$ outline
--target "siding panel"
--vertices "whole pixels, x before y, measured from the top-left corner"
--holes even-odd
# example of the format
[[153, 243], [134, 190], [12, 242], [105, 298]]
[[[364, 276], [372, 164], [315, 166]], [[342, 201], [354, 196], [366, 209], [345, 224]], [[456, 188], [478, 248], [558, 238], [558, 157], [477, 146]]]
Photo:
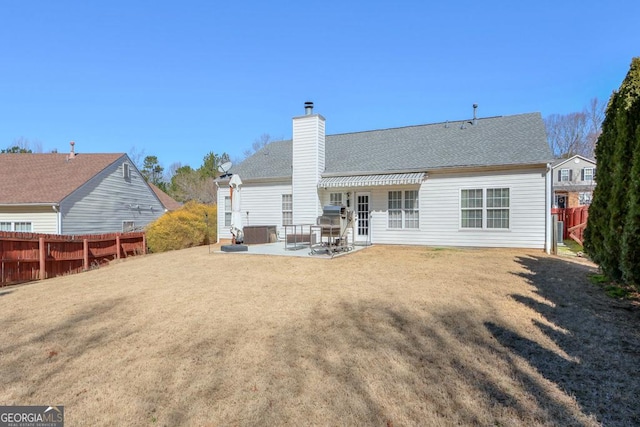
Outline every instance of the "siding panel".
[[[254, 185], [242, 186], [241, 206], [243, 221], [243, 226], [252, 225], [277, 225], [279, 234], [283, 234], [282, 217], [282, 195], [287, 194], [292, 194], [292, 186], [289, 184], [265, 185]], [[221, 185], [218, 191], [218, 235], [220, 239], [232, 239], [230, 228], [224, 226], [224, 198], [229, 196], [229, 186]]]
[[[133, 221], [136, 228], [142, 228], [159, 217], [164, 213], [164, 208], [127, 156], [123, 156], [72, 194], [63, 200], [61, 204], [62, 218], [62, 227], [61, 234], [92, 234], [118, 232], [122, 231], [123, 221]], [[130, 165], [130, 179], [123, 178], [122, 166], [125, 161]]]
[[23, 206], [18, 206], [14, 207], [0, 207], [0, 222], [32, 222], [32, 232], [43, 234], [57, 234], [57, 213], [54, 212], [52, 206], [35, 206], [31, 207]]

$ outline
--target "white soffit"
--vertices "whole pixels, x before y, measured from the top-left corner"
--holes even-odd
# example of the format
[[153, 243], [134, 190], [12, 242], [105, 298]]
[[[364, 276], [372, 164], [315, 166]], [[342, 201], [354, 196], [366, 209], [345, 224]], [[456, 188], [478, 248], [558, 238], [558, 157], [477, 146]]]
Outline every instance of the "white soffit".
[[327, 177], [320, 180], [318, 187], [325, 188], [348, 187], [382, 186], [393, 185], [405, 185], [420, 184], [424, 181], [425, 173], [422, 172], [418, 173], [391, 174], [375, 175], [363, 175], [349, 176]]

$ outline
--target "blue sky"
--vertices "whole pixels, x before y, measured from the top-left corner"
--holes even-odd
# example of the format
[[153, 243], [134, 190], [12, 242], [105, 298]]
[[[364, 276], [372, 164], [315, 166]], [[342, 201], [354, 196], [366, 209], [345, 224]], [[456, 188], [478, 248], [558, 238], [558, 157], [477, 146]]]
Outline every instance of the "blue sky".
[[205, 1], [56, 1], [4, 0], [0, 6], [0, 148], [9, 147], [20, 137], [40, 143], [43, 151], [67, 151], [71, 140], [76, 141], [76, 152], [136, 152], [156, 156], [165, 168], [176, 162], [198, 168], [207, 152], [228, 153], [235, 160], [264, 132], [276, 139], [291, 138], [291, 117], [303, 114], [304, 101], [314, 101], [315, 111], [326, 117], [328, 134], [332, 134], [471, 118], [473, 102], [479, 104], [479, 117], [539, 112], [544, 116], [580, 111], [594, 96], [606, 101], [625, 77], [632, 57], [640, 55], [639, 6], [638, 0], [509, 2], [505, 1], [309, 1], [229, 2]]

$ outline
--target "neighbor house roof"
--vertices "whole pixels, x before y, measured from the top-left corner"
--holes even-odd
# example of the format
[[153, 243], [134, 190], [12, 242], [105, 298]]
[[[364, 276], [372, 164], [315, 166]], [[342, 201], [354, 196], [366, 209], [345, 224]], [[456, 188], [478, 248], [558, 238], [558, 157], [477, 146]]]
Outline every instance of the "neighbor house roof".
[[596, 164], [596, 160], [592, 159], [579, 155], [575, 155], [568, 158], [557, 159], [553, 164], [553, 168], [556, 168], [563, 165], [568, 162], [577, 158], [581, 159], [584, 161], [591, 163], [595, 165]]
[[[520, 165], [548, 163], [554, 159], [547, 142], [544, 125], [540, 113], [525, 114], [477, 119], [474, 125], [471, 121], [448, 122], [334, 135], [327, 135], [325, 139], [325, 169], [322, 176], [381, 174], [402, 171], [430, 171], [449, 168]], [[292, 140], [270, 143], [238, 165], [233, 167], [230, 172], [241, 175], [243, 179], [266, 179], [284, 178], [292, 176]]]
[[178, 209], [182, 207], [182, 203], [178, 202], [171, 197], [166, 193], [151, 182], [147, 182], [149, 186], [156, 195], [163, 206], [169, 211], [173, 211]]
[[77, 154], [71, 159], [68, 154], [56, 153], [13, 153], [9, 154], [0, 154], [0, 205], [9, 204], [50, 204], [58, 203], [114, 162], [127, 155], [122, 153], [106, 154]]

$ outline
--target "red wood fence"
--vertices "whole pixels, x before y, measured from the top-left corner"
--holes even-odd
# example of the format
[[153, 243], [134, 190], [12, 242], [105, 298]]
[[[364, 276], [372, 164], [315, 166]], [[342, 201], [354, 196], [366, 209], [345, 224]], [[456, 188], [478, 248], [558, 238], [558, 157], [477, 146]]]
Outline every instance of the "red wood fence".
[[570, 238], [583, 245], [584, 237], [584, 229], [586, 228], [588, 216], [588, 206], [581, 206], [579, 207], [562, 209], [558, 208], [552, 209], [552, 214], [558, 215], [558, 221], [562, 221], [564, 223], [563, 240]]
[[0, 232], [0, 286], [22, 282], [48, 278], [85, 271], [99, 266], [116, 259], [146, 253], [146, 240], [144, 232], [121, 233], [75, 236], [9, 232]]

